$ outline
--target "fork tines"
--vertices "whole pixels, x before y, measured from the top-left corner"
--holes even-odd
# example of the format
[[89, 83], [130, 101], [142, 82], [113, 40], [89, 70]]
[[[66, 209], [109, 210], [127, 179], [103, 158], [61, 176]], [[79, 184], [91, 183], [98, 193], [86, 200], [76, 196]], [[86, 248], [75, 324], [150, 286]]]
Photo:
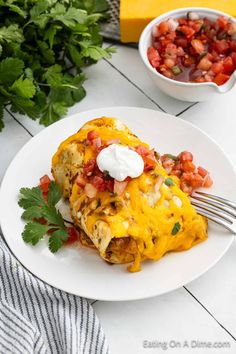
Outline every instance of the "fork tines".
[[236, 203], [233, 202], [221, 197], [214, 195], [206, 193], [200, 192], [195, 192], [197, 193], [191, 196], [191, 203], [195, 208], [198, 213], [219, 224], [223, 226], [232, 232], [236, 234]]

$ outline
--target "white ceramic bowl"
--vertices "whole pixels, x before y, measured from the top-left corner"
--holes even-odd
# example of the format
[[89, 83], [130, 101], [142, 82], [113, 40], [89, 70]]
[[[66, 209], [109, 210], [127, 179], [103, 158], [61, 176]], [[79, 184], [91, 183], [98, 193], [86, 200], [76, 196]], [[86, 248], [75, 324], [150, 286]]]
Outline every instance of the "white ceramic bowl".
[[142, 33], [139, 42], [139, 52], [149, 74], [156, 84], [158, 88], [167, 94], [177, 99], [191, 102], [207, 100], [229, 91], [236, 84], [236, 71], [232, 74], [230, 79], [224, 84], [220, 86], [212, 82], [198, 83], [189, 83], [172, 80], [162, 75], [153, 68], [149, 62], [147, 55], [147, 49], [152, 43], [152, 35], [151, 35], [153, 26], [162, 22], [170, 18], [174, 19], [186, 16], [188, 12], [194, 12], [198, 13], [200, 17], [205, 17], [214, 20], [221, 15], [230, 18], [231, 21], [236, 23], [236, 19], [223, 12], [207, 8], [195, 7], [191, 7], [189, 8], [182, 8], [165, 13], [151, 21], [145, 28]]

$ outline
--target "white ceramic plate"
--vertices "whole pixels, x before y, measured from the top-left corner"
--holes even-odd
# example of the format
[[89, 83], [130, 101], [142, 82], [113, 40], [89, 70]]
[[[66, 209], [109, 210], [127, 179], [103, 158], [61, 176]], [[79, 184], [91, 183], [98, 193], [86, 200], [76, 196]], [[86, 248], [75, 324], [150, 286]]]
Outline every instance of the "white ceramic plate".
[[118, 118], [142, 139], [162, 153], [177, 153], [187, 149], [193, 153], [198, 164], [206, 167], [211, 173], [214, 183], [211, 192], [232, 199], [236, 199], [236, 191], [235, 186], [236, 178], [233, 168], [221, 149], [203, 132], [185, 121], [157, 111], [139, 108], [119, 107], [111, 107], [83, 112], [64, 119], [44, 130], [28, 142], [15, 157], [8, 169], [3, 180], [0, 193], [0, 218], [2, 230], [9, 247], [20, 262], [29, 270], [38, 277], [49, 284], [70, 293], [94, 299], [116, 301], [140, 299], [162, 294], [173, 290], [197, 278], [213, 266], [225, 253], [233, 241], [233, 236], [228, 232], [212, 224], [209, 225], [209, 240], [185, 252], [173, 253], [167, 255], [157, 262], [147, 262], [142, 264], [142, 271], [137, 273], [128, 273], [125, 265], [109, 265], [105, 262], [92, 250], [84, 248], [77, 249], [69, 248], [64, 248], [54, 255], [49, 251], [45, 240], [33, 248], [22, 241], [21, 234], [25, 224], [21, 219], [22, 210], [17, 204], [19, 189], [24, 186], [30, 187], [37, 185], [39, 178], [46, 173], [50, 175], [51, 158], [61, 141], [78, 130], [88, 120], [105, 115]]

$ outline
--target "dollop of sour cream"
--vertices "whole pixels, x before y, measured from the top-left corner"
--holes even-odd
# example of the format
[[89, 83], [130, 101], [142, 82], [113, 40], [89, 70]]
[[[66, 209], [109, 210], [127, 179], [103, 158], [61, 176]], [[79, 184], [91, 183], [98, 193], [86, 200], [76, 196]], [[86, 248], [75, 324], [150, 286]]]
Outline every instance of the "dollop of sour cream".
[[109, 175], [118, 181], [124, 181], [128, 176], [132, 178], [138, 177], [143, 173], [144, 167], [144, 163], [142, 157], [136, 152], [130, 149], [126, 146], [116, 144], [112, 144], [100, 151], [97, 157], [97, 163], [98, 167], [102, 172], [107, 171]]

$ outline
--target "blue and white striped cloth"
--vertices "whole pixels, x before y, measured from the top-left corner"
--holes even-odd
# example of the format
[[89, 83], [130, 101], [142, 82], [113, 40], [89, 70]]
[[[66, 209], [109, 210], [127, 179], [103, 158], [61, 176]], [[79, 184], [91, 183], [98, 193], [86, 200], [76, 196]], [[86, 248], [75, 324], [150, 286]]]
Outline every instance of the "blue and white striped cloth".
[[46, 284], [35, 277], [30, 273], [13, 257], [0, 234], [0, 354], [65, 354], [108, 354], [108, 346], [102, 329], [93, 309], [87, 301], [87, 300], [64, 292], [56, 289]]

